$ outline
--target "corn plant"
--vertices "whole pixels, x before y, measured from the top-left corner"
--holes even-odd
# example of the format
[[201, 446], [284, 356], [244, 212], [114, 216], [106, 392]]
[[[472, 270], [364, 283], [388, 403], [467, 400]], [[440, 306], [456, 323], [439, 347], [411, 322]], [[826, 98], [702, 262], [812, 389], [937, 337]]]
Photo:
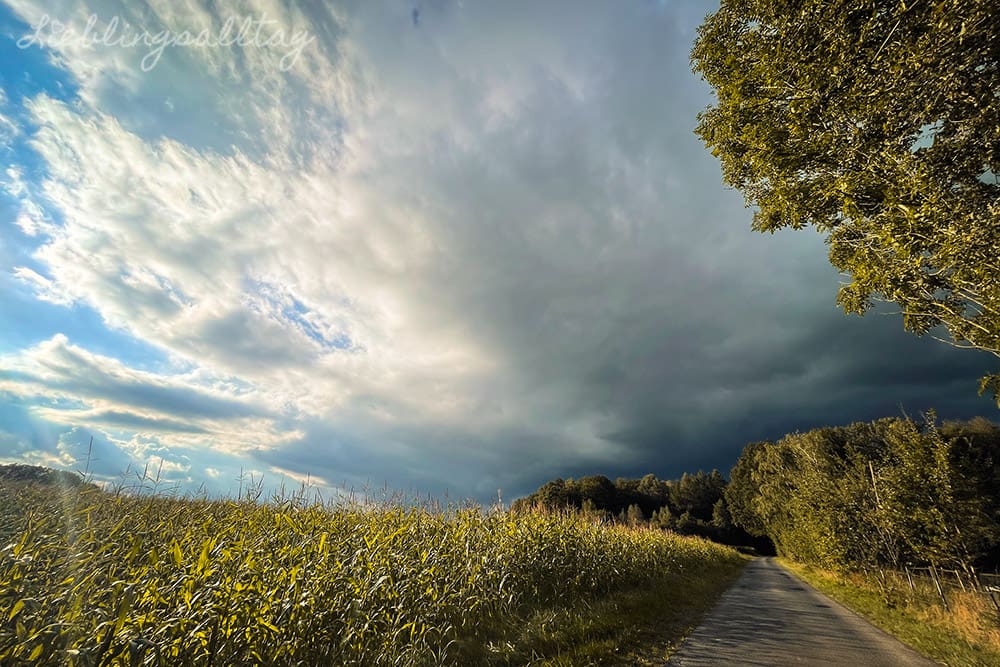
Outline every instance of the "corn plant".
[[52, 493], [52, 488], [29, 484], [0, 485], [0, 665], [37, 665], [439, 665], [462, 664], [471, 647], [505, 635], [533, 610], [589, 599], [665, 576], [696, 572], [708, 564], [737, 558], [732, 550], [703, 541], [650, 530], [596, 524], [576, 515], [538, 512], [512, 513], [471, 507], [443, 509], [391, 503], [306, 503], [300, 498], [264, 503], [241, 500], [179, 499], [77, 488]]

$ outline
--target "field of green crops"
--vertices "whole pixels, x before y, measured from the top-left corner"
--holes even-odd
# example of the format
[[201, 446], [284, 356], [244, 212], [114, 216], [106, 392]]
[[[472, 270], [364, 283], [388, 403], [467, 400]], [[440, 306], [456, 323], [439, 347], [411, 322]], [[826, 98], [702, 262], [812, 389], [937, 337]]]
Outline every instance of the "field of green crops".
[[646, 586], [665, 577], [694, 577], [739, 560], [729, 548], [657, 531], [590, 523], [576, 516], [463, 509], [439, 510], [395, 504], [318, 504], [297, 499], [268, 503], [155, 497], [0, 482], [0, 664], [137, 665], [424, 665], [511, 664], [520, 627], [541, 608], [590, 604], [616, 591]]

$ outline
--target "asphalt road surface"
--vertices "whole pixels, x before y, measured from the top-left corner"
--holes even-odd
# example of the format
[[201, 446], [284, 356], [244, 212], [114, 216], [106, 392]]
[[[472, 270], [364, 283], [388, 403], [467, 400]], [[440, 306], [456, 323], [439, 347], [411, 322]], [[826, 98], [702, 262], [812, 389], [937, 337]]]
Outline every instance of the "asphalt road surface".
[[739, 665], [835, 665], [867, 667], [932, 667], [934, 663], [789, 573], [770, 558], [758, 558], [753, 561], [696, 630], [686, 639], [667, 664], [673, 667], [689, 667]]

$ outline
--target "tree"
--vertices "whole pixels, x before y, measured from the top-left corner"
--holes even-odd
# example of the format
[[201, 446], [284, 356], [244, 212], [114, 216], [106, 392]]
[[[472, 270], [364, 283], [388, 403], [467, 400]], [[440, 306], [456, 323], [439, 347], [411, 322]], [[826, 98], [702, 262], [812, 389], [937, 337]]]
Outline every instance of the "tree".
[[586, 518], [593, 520], [602, 520], [607, 517], [607, 512], [601, 509], [595, 505], [594, 501], [589, 498], [585, 498], [582, 502], [580, 512]]
[[663, 529], [668, 529], [673, 530], [676, 525], [676, 517], [673, 516], [669, 508], [665, 506], [660, 509], [653, 512], [650, 521], [650, 523]]
[[552, 508], [563, 508], [572, 504], [570, 496], [567, 491], [565, 480], [558, 478], [543, 485], [534, 495], [547, 507]]
[[669, 482], [659, 480], [654, 474], [647, 474], [639, 480], [636, 491], [650, 502], [660, 506], [667, 504], [669, 493]]
[[631, 504], [628, 508], [625, 517], [627, 524], [633, 526], [637, 526], [646, 523], [646, 518], [641, 508], [635, 504]]
[[671, 502], [680, 512], [688, 512], [696, 518], [706, 521], [711, 520], [714, 505], [723, 494], [726, 484], [725, 480], [717, 470], [713, 470], [709, 475], [700, 470], [695, 475], [684, 473], [679, 481], [670, 488]]
[[962, 474], [962, 467], [954, 455], [955, 440], [946, 438], [935, 425], [933, 413], [929, 413], [922, 428], [910, 420], [898, 420], [886, 433], [888, 465], [880, 476], [883, 512], [889, 516], [889, 522], [916, 559], [939, 565], [946, 564], [970, 565], [996, 537], [996, 526], [989, 514], [988, 500]]
[[704, 524], [691, 514], [691, 512], [685, 511], [677, 519], [674, 529], [676, 532], [687, 535], [697, 534]]
[[769, 536], [784, 556], [839, 569], [878, 566], [898, 567], [904, 561], [965, 566], [978, 562], [989, 567], [1000, 557], [1000, 507], [996, 498], [1000, 487], [995, 461], [1000, 452], [1000, 427], [985, 420], [948, 423], [938, 428], [931, 412], [922, 424], [907, 418], [893, 418], [790, 434], [773, 443], [748, 444], [734, 468], [724, 497], [725, 505], [736, 524]]
[[[876, 299], [898, 303], [907, 329], [920, 336], [943, 324], [955, 345], [983, 349], [1000, 356], [1000, 127], [1000, 30], [996, 29], [996, 0], [942, 0], [934, 2], [831, 0], [722, 0], [720, 9], [705, 19], [692, 52], [692, 67], [715, 89], [718, 103], [701, 114], [696, 132], [721, 160], [724, 180], [744, 192], [748, 205], [757, 205], [753, 226], [759, 232], [813, 226], [828, 238], [830, 263], [850, 277], [836, 298], [847, 313], [864, 314]], [[1000, 404], [1000, 376], [984, 377], [980, 391], [990, 389]]]
[[726, 503], [724, 495], [713, 505], [712, 525], [717, 528], [724, 531], [733, 529], [732, 519]]
[[756, 504], [759, 493], [759, 482], [754, 478], [760, 467], [760, 459], [764, 449], [774, 444], [769, 442], [757, 442], [746, 445], [730, 474], [731, 480], [725, 491], [724, 496], [733, 523], [755, 536], [764, 536], [767, 532], [767, 528], [757, 511]]
[[615, 514], [625, 508], [618, 506], [618, 495], [617, 490], [613, 483], [604, 475], [595, 475], [579, 479], [579, 490], [582, 500], [591, 500], [597, 508], [610, 511]]
[[0, 466], [0, 481], [25, 482], [64, 487], [80, 487], [84, 485], [96, 488], [93, 484], [86, 483], [84, 476], [80, 473], [53, 469], [45, 467], [25, 464], [5, 464]]

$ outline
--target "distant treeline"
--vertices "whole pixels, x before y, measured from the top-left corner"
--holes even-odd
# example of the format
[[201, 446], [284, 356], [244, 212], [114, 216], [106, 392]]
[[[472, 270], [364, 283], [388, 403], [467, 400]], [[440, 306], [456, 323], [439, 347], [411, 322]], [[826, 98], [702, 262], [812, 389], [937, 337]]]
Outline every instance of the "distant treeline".
[[678, 480], [661, 480], [651, 473], [639, 479], [618, 478], [613, 483], [607, 476], [597, 475], [574, 479], [556, 479], [546, 483], [535, 492], [514, 502], [511, 510], [517, 511], [540, 505], [550, 509], [572, 509], [611, 521], [636, 525], [648, 524], [688, 535], [699, 535], [725, 544], [750, 546], [766, 554], [774, 548], [766, 537], [752, 535], [731, 521], [725, 498], [727, 482], [717, 469], [707, 473], [685, 474]]
[[800, 561], [840, 569], [857, 569], [869, 566], [899, 567], [906, 563], [960, 566], [978, 565], [993, 568], [1000, 558], [1000, 427], [985, 419], [937, 424], [932, 412], [919, 422], [908, 418], [892, 418], [790, 434], [777, 441], [748, 444], [735, 466], [724, 495], [733, 523], [754, 534], [770, 536], [780, 553]]
[[0, 468], [0, 481], [28, 482], [63, 486], [76, 487], [84, 484], [84, 476], [78, 473], [51, 469], [46, 467], [23, 464], [2, 464]]

